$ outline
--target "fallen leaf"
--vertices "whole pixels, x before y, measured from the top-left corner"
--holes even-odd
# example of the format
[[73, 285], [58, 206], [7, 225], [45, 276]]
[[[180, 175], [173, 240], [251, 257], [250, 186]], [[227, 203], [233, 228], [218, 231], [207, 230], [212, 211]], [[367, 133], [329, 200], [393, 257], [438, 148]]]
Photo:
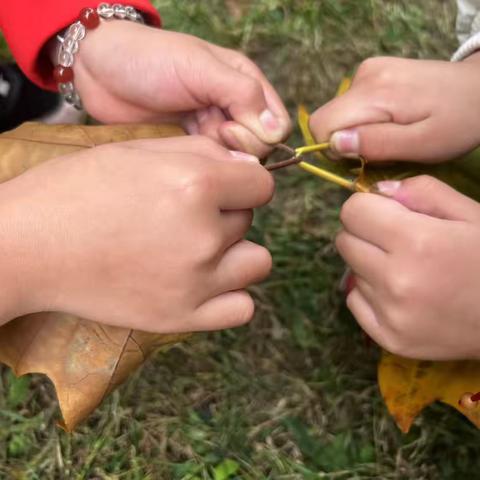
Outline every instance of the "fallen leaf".
[[474, 361], [457, 361], [439, 362], [421, 361], [402, 358], [384, 351], [378, 367], [378, 379], [380, 390], [389, 411], [402, 431], [407, 434], [414, 420], [424, 408], [436, 401], [440, 401], [453, 407], [462, 413], [480, 429], [480, 406], [478, 402], [470, 408], [465, 408], [458, 403], [466, 392], [474, 393], [480, 391], [480, 362]]
[[[119, 385], [144, 362], [147, 357], [159, 347], [175, 343], [185, 339], [189, 335], [159, 335], [104, 325], [62, 313], [39, 313], [18, 318], [0, 327], [0, 361], [8, 365], [17, 376], [32, 373], [42, 373], [48, 376], [54, 385], [63, 418], [62, 427], [70, 432], [94, 410], [113, 389]], [[4, 182], [49, 159], [101, 144], [145, 138], [166, 137], [184, 135], [179, 127], [167, 125], [63, 126], [52, 126], [34, 123], [27, 123], [14, 130], [0, 135], [0, 182]]]

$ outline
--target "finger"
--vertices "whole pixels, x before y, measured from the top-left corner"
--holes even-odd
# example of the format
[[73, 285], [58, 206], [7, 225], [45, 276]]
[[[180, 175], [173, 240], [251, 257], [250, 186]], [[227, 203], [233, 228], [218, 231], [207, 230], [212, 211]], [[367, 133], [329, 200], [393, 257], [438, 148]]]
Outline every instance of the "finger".
[[[194, 155], [200, 158], [202, 157], [211, 159], [224, 160], [241, 159], [254, 161], [258, 163], [258, 157], [254, 156], [242, 155], [243, 150], [236, 151], [228, 150], [225, 146], [223, 140], [217, 141], [213, 138], [216, 134], [213, 134], [209, 137], [202, 135], [192, 135], [183, 136], [158, 139], [145, 139], [122, 142], [122, 146], [129, 148], [148, 151], [156, 153], [169, 154], [173, 153]], [[197, 131], [197, 126], [194, 130]]]
[[348, 129], [335, 132], [330, 139], [333, 151], [343, 157], [355, 157], [362, 156], [370, 162], [393, 161], [412, 161], [436, 163], [450, 159], [451, 155], [438, 140], [437, 134], [431, 135], [437, 129], [431, 125], [431, 120], [427, 119], [408, 125], [402, 125], [391, 123], [363, 125]]
[[213, 140], [200, 135], [186, 135], [181, 136], [153, 139], [143, 139], [126, 141], [120, 144], [124, 147], [165, 154], [172, 153], [183, 153], [217, 159], [227, 159], [230, 153], [224, 146]]
[[187, 136], [174, 138], [129, 141], [122, 144], [127, 147], [141, 149], [161, 153], [184, 153], [197, 156], [200, 161], [203, 156], [217, 161], [213, 163], [206, 163], [203, 171], [211, 185], [212, 191], [217, 193], [218, 206], [222, 210], [240, 210], [256, 208], [269, 202], [272, 198], [274, 187], [274, 181], [272, 176], [258, 161], [255, 157], [239, 152], [231, 152], [211, 140], [201, 136]]
[[373, 286], [370, 282], [355, 273], [355, 287], [358, 289], [365, 299], [375, 311], [379, 297], [379, 293], [377, 288]]
[[207, 136], [219, 144], [223, 144], [223, 141], [220, 135], [220, 127], [227, 119], [223, 112], [217, 106], [212, 106], [200, 109], [191, 114], [186, 122], [187, 131], [191, 134]]
[[380, 195], [365, 193], [356, 193], [349, 198], [344, 204], [341, 211], [340, 218], [345, 230], [352, 235], [372, 244], [386, 252], [390, 252], [396, 243], [404, 237], [404, 233], [409, 223], [409, 215], [412, 215], [407, 208], [395, 201]]
[[290, 127], [290, 122], [285, 120], [284, 116], [279, 116], [269, 108], [263, 86], [259, 79], [243, 73], [228, 65], [213, 56], [215, 63], [203, 71], [204, 77], [204, 87], [209, 103], [215, 105], [228, 112], [231, 118], [247, 128], [265, 143], [277, 143], [283, 140], [288, 134]]
[[385, 107], [377, 104], [372, 101], [372, 96], [369, 92], [362, 89], [352, 89], [343, 95], [332, 100], [317, 110], [310, 118], [310, 127], [315, 138], [319, 141], [325, 141], [329, 140], [333, 133], [337, 131], [350, 129], [357, 126], [366, 124], [392, 122], [392, 115]]
[[373, 283], [378, 282], [378, 278], [382, 276], [386, 266], [387, 253], [376, 246], [357, 237], [356, 237], [344, 230], [336, 236], [336, 247], [338, 252], [355, 273], [358, 276]]
[[230, 148], [238, 151], [242, 151], [256, 156], [259, 158], [265, 158], [272, 150], [272, 146], [262, 142], [251, 132], [243, 126], [235, 122], [230, 121], [223, 124], [220, 129], [220, 135], [224, 143]]
[[375, 341], [380, 344], [382, 339], [382, 330], [381, 326], [378, 322], [376, 314], [370, 304], [357, 287], [348, 295], [346, 302], [349, 309], [363, 330]]
[[212, 191], [217, 193], [217, 204], [221, 210], [242, 210], [256, 208], [264, 205], [270, 201], [273, 195], [274, 189], [274, 180], [272, 175], [258, 162], [246, 161], [239, 160], [234, 162], [219, 161], [214, 164], [209, 164], [210, 172], [208, 179], [212, 187]]
[[400, 181], [387, 181], [379, 182], [376, 187], [379, 192], [392, 198], [411, 210], [420, 213], [442, 219], [451, 220], [478, 220], [480, 209], [479, 203], [472, 199], [460, 193], [448, 185], [435, 178], [430, 176], [423, 175]]
[[255, 307], [252, 297], [243, 289], [238, 291], [233, 291], [221, 294], [209, 300], [197, 308], [195, 321], [193, 325], [195, 331], [205, 331], [218, 330], [240, 326], [248, 322], [253, 318]]
[[267, 105], [272, 112], [280, 118], [282, 118], [289, 127], [288, 131], [291, 131], [291, 124], [290, 117], [280, 97], [275, 89], [259, 67], [247, 57], [240, 53], [225, 48], [210, 44], [210, 47], [215, 55], [225, 63], [238, 70], [250, 76], [259, 80], [262, 85], [267, 104]]
[[237, 290], [246, 288], [265, 279], [270, 273], [272, 266], [272, 259], [270, 254], [267, 249], [247, 240], [243, 240], [233, 245], [227, 250], [217, 266], [215, 283], [217, 286], [216, 293], [221, 293], [227, 291]]
[[246, 234], [250, 229], [253, 217], [253, 210], [248, 210], [234, 211], [230, 211], [220, 212], [221, 218], [221, 227], [223, 231], [226, 244], [229, 247], [240, 240], [244, 238]]

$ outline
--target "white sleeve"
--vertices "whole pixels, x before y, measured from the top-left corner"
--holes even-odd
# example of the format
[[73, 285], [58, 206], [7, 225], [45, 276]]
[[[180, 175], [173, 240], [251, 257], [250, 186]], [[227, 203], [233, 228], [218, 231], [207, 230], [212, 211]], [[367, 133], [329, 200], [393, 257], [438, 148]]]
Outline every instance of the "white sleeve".
[[458, 8], [458, 15], [456, 27], [458, 38], [461, 44], [460, 48], [455, 53], [452, 57], [452, 61], [461, 61], [478, 50], [480, 50], [480, 0], [457, 0]]

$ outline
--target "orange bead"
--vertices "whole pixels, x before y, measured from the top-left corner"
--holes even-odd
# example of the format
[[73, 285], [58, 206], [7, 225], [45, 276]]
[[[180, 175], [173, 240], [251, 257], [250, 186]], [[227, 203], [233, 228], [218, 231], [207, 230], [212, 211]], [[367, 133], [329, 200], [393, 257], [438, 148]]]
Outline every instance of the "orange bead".
[[56, 82], [59, 83], [65, 83], [72, 82], [74, 77], [73, 70], [73, 69], [69, 67], [65, 67], [61, 65], [57, 65], [54, 69], [53, 72], [53, 76]]
[[100, 18], [96, 10], [92, 8], [84, 8], [80, 13], [79, 17], [79, 21], [88, 29], [94, 29], [98, 27], [100, 23]]

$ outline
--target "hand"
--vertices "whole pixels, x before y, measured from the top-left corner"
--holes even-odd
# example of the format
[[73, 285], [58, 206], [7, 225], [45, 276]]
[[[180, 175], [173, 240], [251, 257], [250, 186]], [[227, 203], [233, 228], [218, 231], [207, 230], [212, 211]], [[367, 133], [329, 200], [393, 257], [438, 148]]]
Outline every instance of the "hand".
[[380, 191], [392, 198], [373, 194], [354, 194], [345, 204], [340, 215], [345, 229], [337, 237], [337, 249], [355, 273], [355, 287], [347, 298], [347, 304], [361, 326], [378, 343], [390, 352], [406, 357], [429, 360], [480, 358], [480, 298], [478, 294], [480, 283], [480, 204], [431, 177], [421, 176], [398, 182], [379, 182]]
[[311, 129], [318, 140], [331, 139], [333, 150], [343, 156], [356, 157], [363, 156], [369, 161], [405, 160], [429, 163], [441, 162], [464, 154], [480, 144], [480, 90], [477, 85], [480, 72], [480, 53], [459, 64], [442, 61], [427, 61], [390, 58], [373, 58], [366, 61], [360, 66], [349, 91], [317, 110], [311, 119]]
[[211, 44], [189, 35], [156, 29], [130, 22], [113, 20], [90, 32], [83, 41], [74, 66], [75, 82], [87, 111], [100, 121], [107, 123], [174, 121], [182, 123], [189, 133], [206, 135], [230, 148], [262, 156], [271, 151], [271, 145], [280, 142], [288, 136], [291, 127], [288, 114], [276, 92], [258, 67], [250, 60], [240, 53]]
[[244, 154], [231, 153], [205, 137], [183, 137], [158, 140], [143, 140], [97, 147], [48, 162], [0, 186], [2, 222], [0, 229], [0, 243], [2, 247], [2, 286], [14, 285], [15, 293], [3, 291], [0, 306], [10, 302], [0, 318], [4, 322], [18, 315], [40, 311], [62, 311], [114, 325], [162, 333], [219, 329], [236, 326], [250, 321], [255, 307], [245, 288], [269, 275], [271, 257], [266, 249], [243, 239], [252, 222], [252, 209], [269, 201], [273, 191], [273, 177], [253, 158]]

